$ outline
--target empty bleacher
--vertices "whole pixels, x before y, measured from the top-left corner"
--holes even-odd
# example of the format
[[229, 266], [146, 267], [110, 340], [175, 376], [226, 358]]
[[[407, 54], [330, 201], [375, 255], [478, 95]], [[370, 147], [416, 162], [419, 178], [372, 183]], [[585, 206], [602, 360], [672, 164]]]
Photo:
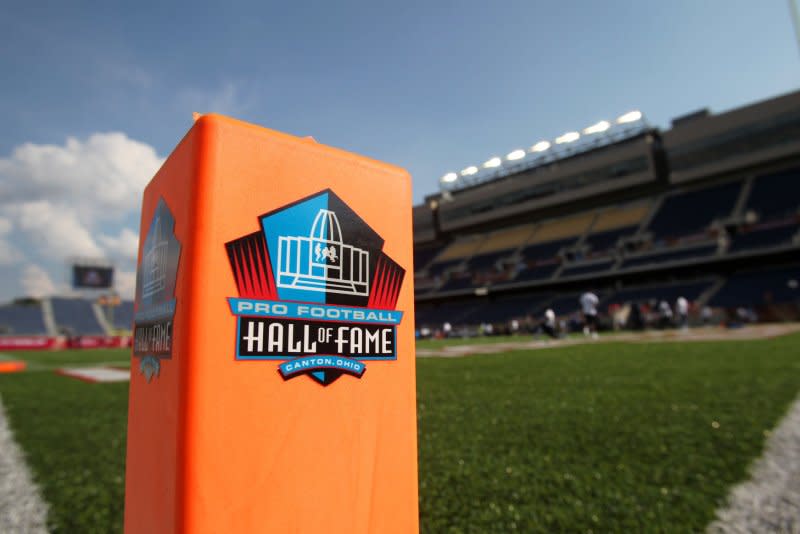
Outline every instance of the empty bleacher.
[[486, 235], [486, 239], [482, 241], [479, 248], [475, 253], [480, 255], [502, 251], [513, 251], [522, 245], [531, 235], [533, 231], [534, 225], [529, 224], [491, 232]]
[[798, 233], [799, 225], [793, 221], [792, 223], [776, 225], [764, 225], [757, 227], [743, 229], [733, 236], [728, 252], [733, 253], [788, 245], [792, 244], [794, 236]]
[[776, 303], [794, 302], [800, 304], [800, 290], [797, 286], [800, 282], [800, 264], [786, 267], [777, 267], [755, 270], [748, 270], [730, 275], [722, 286], [711, 298], [709, 304], [716, 307], [732, 308], [741, 307], [756, 307]]
[[639, 226], [624, 226], [624, 227], [590, 234], [585, 240], [584, 243], [588, 248], [590, 256], [606, 253], [610, 249], [614, 248], [620, 239], [624, 237], [633, 235]]
[[447, 301], [436, 305], [428, 305], [418, 306], [416, 310], [416, 319], [417, 325], [433, 327], [441, 326], [445, 322], [449, 322], [454, 325], [468, 323], [470, 315], [480, 308], [480, 303], [473, 301], [451, 302]]
[[590, 274], [597, 274], [608, 271], [613, 267], [615, 261], [611, 259], [604, 259], [599, 261], [585, 262], [579, 262], [566, 265], [560, 274], [561, 278], [576, 276], [584, 276]]
[[590, 255], [600, 254], [615, 246], [620, 238], [635, 234], [639, 226], [651, 209], [650, 200], [627, 205], [617, 206], [601, 211], [594, 222], [589, 233], [584, 241], [588, 248]]
[[673, 282], [636, 286], [620, 289], [613, 294], [603, 299], [602, 305], [607, 306], [612, 304], [645, 303], [651, 301], [660, 301], [664, 300], [673, 305], [679, 297], [683, 297], [692, 302], [698, 300], [701, 295], [711, 287], [714, 281], [708, 280]]
[[532, 245], [561, 240], [569, 241], [570, 240], [574, 241], [584, 234], [593, 221], [596, 215], [594, 211], [577, 214], [573, 216], [548, 220], [540, 224], [527, 244]]
[[113, 327], [119, 329], [132, 330], [133, 326], [134, 310], [134, 303], [131, 301], [123, 301], [113, 309]]
[[538, 317], [547, 301], [551, 299], [553, 295], [547, 294], [528, 293], [526, 294], [515, 294], [508, 296], [497, 298], [486, 303], [481, 307], [479, 317], [481, 321], [496, 323], [506, 323], [513, 319], [524, 319], [528, 317]]
[[756, 212], [762, 221], [797, 214], [800, 209], [800, 168], [776, 173], [755, 177], [746, 205], [746, 210]]
[[47, 334], [42, 311], [41, 306], [38, 302], [29, 304], [12, 304], [0, 306], [0, 335], [43, 335]]
[[424, 247], [414, 246], [414, 267], [416, 271], [418, 271], [425, 268], [436, 255], [440, 252], [440, 248], [435, 246]]
[[663, 249], [650, 253], [641, 254], [625, 258], [621, 268], [626, 269], [651, 265], [658, 265], [660, 266], [674, 262], [690, 260], [712, 256], [717, 252], [718, 244], [714, 243], [712, 244], [705, 244], [698, 246], [686, 247], [678, 249]]
[[60, 331], [70, 335], [101, 335], [105, 334], [104, 330], [95, 316], [91, 301], [78, 298], [57, 298], [55, 297], [51, 299], [54, 317], [57, 327]]
[[677, 238], [705, 232], [715, 219], [725, 219], [731, 215], [740, 194], [742, 181], [735, 181], [703, 189], [687, 191], [669, 195], [664, 200], [648, 226], [654, 240]]

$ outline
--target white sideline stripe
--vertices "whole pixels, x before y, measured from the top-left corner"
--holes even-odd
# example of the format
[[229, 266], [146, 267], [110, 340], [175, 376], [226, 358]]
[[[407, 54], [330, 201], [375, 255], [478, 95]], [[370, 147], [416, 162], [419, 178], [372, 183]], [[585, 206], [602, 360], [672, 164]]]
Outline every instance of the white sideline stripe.
[[59, 373], [72, 378], [81, 379], [91, 382], [101, 382], [105, 383], [114, 382], [122, 382], [130, 380], [130, 370], [126, 369], [124, 370], [107, 367], [86, 367], [82, 368], [66, 368], [58, 369]]
[[708, 533], [738, 533], [765, 532], [796, 533], [800, 532], [800, 396], [791, 406], [788, 413], [780, 422], [767, 441], [763, 455], [750, 467], [751, 479], [732, 488], [725, 507], [717, 510], [716, 514], [717, 518], [708, 528]]
[[46, 533], [47, 508], [25, 462], [23, 454], [15, 440], [8, 424], [4, 408], [0, 397], [0, 532]]

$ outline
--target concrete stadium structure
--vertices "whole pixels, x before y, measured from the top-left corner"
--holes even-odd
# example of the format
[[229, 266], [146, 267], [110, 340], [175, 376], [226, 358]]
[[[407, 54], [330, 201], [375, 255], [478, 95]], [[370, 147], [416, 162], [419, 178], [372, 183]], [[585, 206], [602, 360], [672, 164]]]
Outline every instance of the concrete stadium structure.
[[507, 162], [507, 170], [492, 179], [459, 183], [456, 173], [447, 174], [447, 190], [428, 196], [423, 204], [413, 207], [417, 326], [436, 328], [446, 321], [458, 326], [492, 323], [501, 327], [513, 319], [536, 320], [547, 307], [565, 319], [577, 314], [579, 293], [590, 289], [599, 295], [601, 312], [623, 309], [637, 303], [665, 300], [672, 304], [680, 295], [692, 301], [695, 318], [708, 305], [719, 318], [731, 320], [742, 307], [755, 312], [761, 320], [790, 320], [800, 316], [800, 91], [716, 115], [704, 110], [675, 119], [666, 132], [644, 125], [615, 136], [600, 137], [576, 150], [563, 150], [555, 156], [532, 149], [525, 164]]

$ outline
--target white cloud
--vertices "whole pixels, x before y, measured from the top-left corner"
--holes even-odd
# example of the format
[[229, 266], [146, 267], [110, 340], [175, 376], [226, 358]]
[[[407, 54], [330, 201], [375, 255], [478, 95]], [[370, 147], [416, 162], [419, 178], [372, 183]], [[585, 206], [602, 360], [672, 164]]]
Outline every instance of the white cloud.
[[12, 223], [8, 218], [0, 217], [0, 266], [14, 265], [24, 259], [23, 253], [7, 240], [6, 236], [9, 235], [13, 227]]
[[28, 242], [41, 255], [49, 258], [66, 260], [75, 256], [96, 258], [104, 256], [104, 253], [94, 240], [90, 232], [79, 220], [75, 212], [70, 208], [63, 205], [55, 205], [48, 201], [27, 202], [7, 208], [7, 212], [16, 218], [17, 225], [26, 235]]
[[[7, 157], [0, 157], [0, 265], [20, 264], [27, 258], [36, 258], [37, 265], [30, 264], [18, 272], [20, 290], [41, 292], [42, 288], [56, 290], [46, 269], [59, 270], [71, 257], [107, 258], [124, 269], [130, 269], [136, 258], [138, 247], [138, 234], [125, 226], [137, 220], [144, 188], [163, 162], [153, 147], [118, 132], [92, 134], [86, 139], [68, 138], [63, 145], [53, 145], [29, 143], [17, 146]], [[118, 289], [131, 293], [135, 278], [130, 272], [118, 270]]]
[[138, 209], [144, 187], [163, 162], [152, 146], [130, 139], [123, 133], [113, 132], [92, 134], [85, 142], [70, 137], [63, 146], [27, 143], [15, 148], [9, 158], [0, 158], [0, 197], [4, 203], [48, 200], [55, 203], [68, 205], [75, 209], [81, 221], [86, 222], [102, 219], [114, 219]]
[[115, 287], [120, 296], [124, 299], [132, 301], [135, 295], [136, 275], [136, 271], [124, 271], [118, 270], [115, 274]]
[[112, 236], [104, 234], [100, 234], [98, 238], [100, 242], [106, 250], [119, 257], [129, 260], [136, 261], [138, 253], [139, 238], [138, 234], [127, 228], [123, 228], [120, 232], [118, 236]]
[[33, 264], [28, 264], [23, 271], [20, 283], [24, 289], [26, 295], [37, 298], [53, 295], [55, 293], [56, 287], [52, 280], [46, 271], [37, 265]]

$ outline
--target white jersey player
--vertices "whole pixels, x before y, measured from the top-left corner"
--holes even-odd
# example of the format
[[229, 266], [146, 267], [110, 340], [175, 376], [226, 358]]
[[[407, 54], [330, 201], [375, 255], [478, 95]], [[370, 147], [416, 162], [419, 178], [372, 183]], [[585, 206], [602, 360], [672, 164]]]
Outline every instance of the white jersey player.
[[580, 296], [580, 302], [584, 318], [584, 335], [590, 335], [594, 338], [597, 338], [597, 306], [599, 303], [599, 298], [593, 292], [587, 292]]
[[687, 299], [680, 295], [676, 301], [675, 309], [678, 315], [678, 320], [680, 325], [683, 330], [688, 330], [688, 325], [689, 303]]

